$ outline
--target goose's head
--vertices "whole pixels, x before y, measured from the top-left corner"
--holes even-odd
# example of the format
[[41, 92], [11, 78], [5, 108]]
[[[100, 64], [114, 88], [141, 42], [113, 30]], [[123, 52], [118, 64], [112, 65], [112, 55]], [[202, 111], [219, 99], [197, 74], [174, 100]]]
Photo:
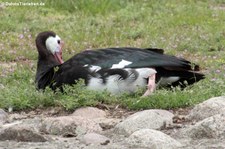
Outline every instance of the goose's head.
[[39, 60], [49, 60], [54, 61], [59, 64], [61, 64], [63, 63], [62, 54], [62, 48], [64, 43], [59, 36], [54, 33], [55, 32], [50, 31], [46, 31], [38, 34], [36, 38], [36, 45], [39, 55]]

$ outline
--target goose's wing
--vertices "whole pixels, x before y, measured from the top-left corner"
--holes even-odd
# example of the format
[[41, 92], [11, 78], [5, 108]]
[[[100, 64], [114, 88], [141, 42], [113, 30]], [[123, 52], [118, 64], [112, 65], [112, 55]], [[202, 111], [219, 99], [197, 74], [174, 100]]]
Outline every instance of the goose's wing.
[[76, 65], [85, 65], [96, 66], [102, 68], [134, 68], [153, 67], [163, 67], [180, 69], [189, 70], [191, 69], [191, 64], [189, 61], [173, 56], [163, 54], [163, 50], [161, 49], [152, 49], [150, 48], [146, 49], [134, 48], [130, 48], [124, 47], [126, 48], [112, 48], [93, 50], [88, 50], [80, 53], [74, 56], [64, 63], [64, 64], [68, 63]]

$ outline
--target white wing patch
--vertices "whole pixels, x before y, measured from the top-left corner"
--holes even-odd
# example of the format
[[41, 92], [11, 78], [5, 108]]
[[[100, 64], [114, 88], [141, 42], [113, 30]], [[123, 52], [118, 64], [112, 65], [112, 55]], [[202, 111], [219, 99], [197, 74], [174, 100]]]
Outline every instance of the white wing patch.
[[113, 69], [114, 68], [123, 68], [128, 65], [132, 64], [132, 62], [125, 60], [122, 59], [118, 64], [113, 64], [111, 68]]
[[[90, 71], [94, 72], [95, 70], [95, 72], [101, 69], [101, 67], [99, 66], [94, 65], [90, 65], [90, 68], [89, 66]], [[87, 64], [86, 64], [82, 67], [88, 67], [89, 65]]]
[[91, 67], [89, 69], [92, 71], [97, 71], [101, 69], [101, 67], [99, 66], [91, 65]]

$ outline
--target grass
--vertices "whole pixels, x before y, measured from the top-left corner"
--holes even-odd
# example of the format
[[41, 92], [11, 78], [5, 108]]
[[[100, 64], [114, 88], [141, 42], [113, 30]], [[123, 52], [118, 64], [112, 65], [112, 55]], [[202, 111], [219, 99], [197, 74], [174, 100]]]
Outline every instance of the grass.
[[[100, 0], [96, 1], [92, 0], [78, 1], [69, 0], [65, 2], [58, 0], [43, 1], [46, 6], [1, 6], [7, 1], [0, 1], [0, 90], [0, 108], [7, 108], [11, 107], [15, 110], [33, 109], [42, 107], [57, 106], [63, 107], [67, 110], [71, 110], [83, 106], [95, 106], [101, 103], [110, 104], [118, 104], [125, 108], [138, 110], [142, 109], [157, 108], [167, 109], [191, 106], [207, 99], [211, 97], [225, 95], [225, 28], [224, 24], [225, 14], [225, 4], [223, 1], [185, 0], [158, 1], [120, 0]], [[167, 90], [161, 89], [156, 91], [152, 96], [140, 99], [141, 91], [133, 95], [123, 95], [120, 97], [111, 96], [107, 93], [98, 93], [85, 90], [83, 85], [79, 84], [72, 87], [67, 87], [68, 94], [54, 93], [49, 89], [44, 92], [40, 92], [35, 89], [34, 79], [36, 70], [37, 53], [34, 41], [37, 34], [45, 30], [53, 30], [66, 42], [63, 55], [64, 60], [81, 51], [87, 49], [122, 46], [143, 47], [155, 47], [165, 49], [165, 53], [174, 55], [188, 59], [200, 65], [207, 78], [191, 87], [189, 87], [182, 91], [178, 88]], [[41, 1], [35, 0], [32, 2], [39, 2]], [[15, 0], [9, 2], [19, 2]]]

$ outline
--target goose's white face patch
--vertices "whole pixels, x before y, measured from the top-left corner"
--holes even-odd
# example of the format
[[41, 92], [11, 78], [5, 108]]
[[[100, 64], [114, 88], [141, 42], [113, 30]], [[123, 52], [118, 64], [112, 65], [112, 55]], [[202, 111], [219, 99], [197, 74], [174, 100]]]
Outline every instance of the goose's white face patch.
[[54, 54], [58, 52], [60, 52], [61, 48], [60, 45], [61, 39], [57, 34], [55, 37], [51, 37], [53, 36], [47, 38], [46, 42], [45, 45], [46, 43], [46, 48], [50, 51], [51, 51], [52, 54]]
[[118, 64], [113, 64], [111, 68], [123, 68], [128, 65], [132, 64], [132, 62], [125, 60], [122, 59]]

